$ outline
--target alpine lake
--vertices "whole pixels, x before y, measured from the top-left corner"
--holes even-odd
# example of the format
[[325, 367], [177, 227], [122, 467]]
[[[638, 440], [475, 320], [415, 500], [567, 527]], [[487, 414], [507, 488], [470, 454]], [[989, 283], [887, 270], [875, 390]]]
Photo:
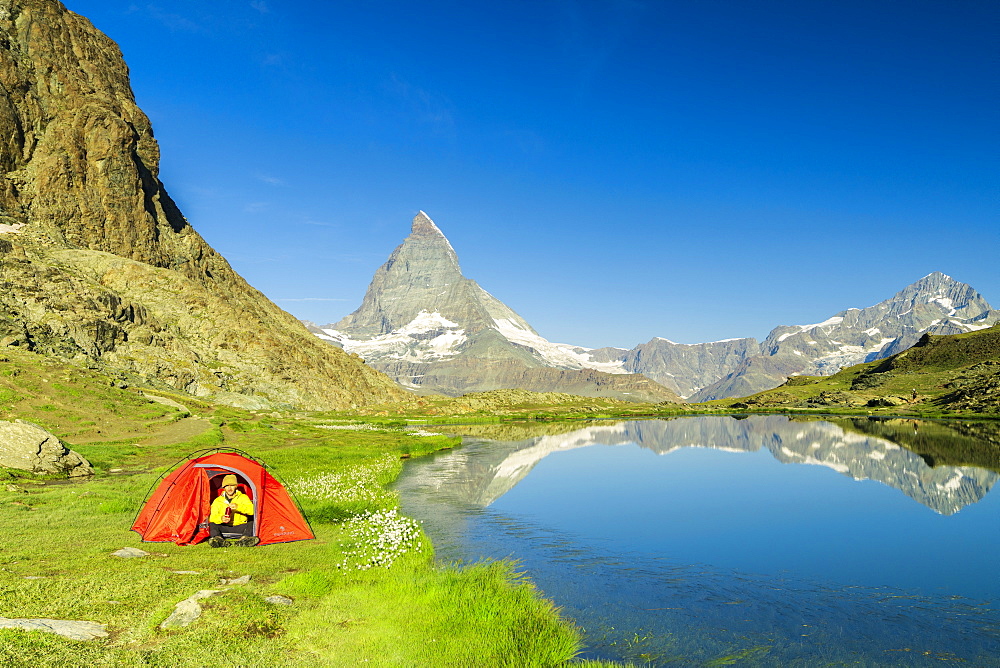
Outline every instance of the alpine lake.
[[442, 428], [464, 436], [461, 448], [409, 461], [396, 484], [404, 513], [421, 521], [441, 563], [466, 563], [484, 559], [513, 559], [538, 589], [582, 629], [585, 647], [580, 657], [656, 666], [1000, 666], [1000, 492], [989, 493], [1000, 476], [1000, 422], [814, 417], [776, 415], [712, 416], [640, 421], [508, 424]]

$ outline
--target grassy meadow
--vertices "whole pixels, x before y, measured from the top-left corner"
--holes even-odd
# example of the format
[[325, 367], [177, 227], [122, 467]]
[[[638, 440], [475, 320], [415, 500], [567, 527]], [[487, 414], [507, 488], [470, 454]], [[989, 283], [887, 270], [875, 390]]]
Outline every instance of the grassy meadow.
[[[243, 411], [148, 387], [140, 391], [95, 372], [10, 347], [0, 353], [0, 420], [25, 419], [51, 431], [93, 463], [96, 476], [72, 482], [0, 468], [0, 617], [84, 620], [107, 624], [108, 638], [76, 642], [50, 633], [0, 630], [0, 666], [528, 666], [603, 665], [573, 659], [580, 649], [580, 633], [508, 562], [442, 567], [433, 562], [433, 547], [414, 522], [398, 514], [398, 499], [385, 487], [401, 472], [402, 460], [458, 445], [460, 438], [403, 428], [448, 424], [449, 433], [475, 432], [502, 440], [574, 430], [587, 421], [612, 418], [671, 417], [698, 413], [767, 412], [843, 414], [842, 427], [865, 433], [901, 432], [900, 441], [931, 461], [969, 463], [1000, 470], [994, 450], [983, 454], [977, 431], [944, 452], [925, 428], [917, 436], [908, 421], [881, 420], [895, 415], [933, 417], [996, 417], [1000, 330], [942, 338], [893, 358], [848, 368], [830, 377], [794, 377], [781, 387], [749, 397], [691, 405], [638, 403], [502, 389], [455, 398], [431, 396], [350, 412]], [[144, 543], [128, 529], [151, 486], [190, 453], [213, 446], [241, 449], [267, 463], [298, 497], [318, 539], [250, 549]], [[158, 627], [178, 602], [205, 588], [226, 590], [202, 601], [203, 615], [187, 628], [165, 631]], [[110, 553], [127, 546], [144, 548], [151, 556], [121, 560]], [[291, 598], [290, 607], [264, 601], [273, 594]], [[221, 580], [250, 575], [248, 584], [220, 585]]]
[[[83, 642], [37, 631], [0, 630], [0, 666], [546, 666], [603, 664], [572, 661], [580, 646], [580, 633], [509, 563], [496, 562], [446, 567], [433, 564], [433, 547], [413, 521], [397, 514], [398, 499], [384, 487], [401, 471], [402, 459], [457, 445], [459, 439], [440, 435], [414, 435], [395, 424], [374, 425], [299, 413], [255, 413], [207, 404], [186, 396], [171, 396], [183, 409], [154, 402], [97, 374], [15, 350], [0, 361], [0, 420], [20, 418], [46, 426], [93, 463], [97, 475], [81, 482], [44, 478], [9, 469], [0, 470], [0, 617], [84, 620], [106, 624], [109, 637]], [[218, 446], [237, 448], [263, 460], [294, 490], [317, 536], [315, 540], [253, 548], [180, 547], [170, 543], [143, 543], [129, 528], [144, 497], [160, 476], [192, 451]], [[159, 625], [182, 599], [207, 588], [226, 591], [202, 601], [203, 615], [185, 629], [161, 630]], [[124, 560], [110, 554], [127, 545], [146, 550], [151, 556]], [[292, 605], [276, 605], [263, 600], [277, 594], [293, 599]], [[222, 586], [221, 580], [251, 575], [247, 584]]]

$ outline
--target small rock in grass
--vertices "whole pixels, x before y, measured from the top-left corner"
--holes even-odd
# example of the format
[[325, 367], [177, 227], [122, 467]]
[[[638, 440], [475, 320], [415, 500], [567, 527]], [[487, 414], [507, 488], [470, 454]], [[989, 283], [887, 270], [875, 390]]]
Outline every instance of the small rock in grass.
[[148, 556], [149, 553], [137, 548], [126, 547], [112, 553], [112, 556], [123, 558], [134, 558]]
[[265, 598], [264, 601], [270, 604], [277, 605], [291, 606], [293, 603], [292, 599], [284, 596], [278, 595], [274, 595]]
[[19, 492], [22, 490], [17, 486], [12, 484], [8, 484], [5, 489], [9, 492]]
[[237, 578], [228, 579], [224, 578], [221, 579], [220, 584], [225, 585], [237, 585], [248, 584], [252, 577], [248, 574]]
[[30, 580], [36, 580], [45, 579], [45, 577], [43, 576], [24, 576], [23, 579]]
[[198, 601], [205, 598], [221, 593], [226, 590], [200, 590], [191, 596], [175, 605], [175, 609], [168, 618], [161, 623], [159, 629], [184, 628], [201, 616], [202, 609]]
[[176, 571], [171, 571], [172, 573], [184, 575], [199, 575], [200, 573], [201, 572], [186, 570], [174, 570]]
[[0, 628], [31, 630], [55, 633], [74, 640], [92, 640], [99, 637], [108, 637], [104, 624], [87, 621], [74, 621], [47, 619], [10, 619], [0, 617]]

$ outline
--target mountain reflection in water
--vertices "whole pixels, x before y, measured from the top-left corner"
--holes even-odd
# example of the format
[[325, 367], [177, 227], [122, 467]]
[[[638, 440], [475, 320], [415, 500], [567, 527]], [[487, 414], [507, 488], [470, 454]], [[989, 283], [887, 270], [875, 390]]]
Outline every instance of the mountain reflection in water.
[[441, 562], [511, 557], [584, 633], [584, 658], [634, 661], [641, 665], [699, 666], [712, 665], [770, 666], [799, 665], [933, 666], [943, 661], [1000, 667], [1000, 613], [989, 599], [1000, 599], [994, 556], [1000, 551], [1000, 500], [988, 494], [996, 481], [1000, 425], [849, 418], [821, 419], [773, 415], [744, 417], [704, 416], [642, 421], [481, 425], [446, 428], [465, 437], [463, 448], [408, 461], [397, 483], [405, 513], [422, 521]]
[[[486, 508], [524, 478], [538, 462], [551, 453], [596, 445], [620, 445], [633, 443], [662, 455], [687, 447], [708, 448], [731, 452], [754, 452], [767, 449], [778, 462], [824, 466], [856, 480], [871, 480], [883, 483], [941, 514], [950, 515], [981, 499], [990, 491], [1000, 474], [990, 470], [968, 466], [930, 466], [922, 456], [885, 438], [856, 432], [827, 420], [797, 421], [782, 415], [765, 415], [740, 419], [714, 416], [687, 417], [670, 420], [629, 421], [597, 424], [573, 431], [491, 443], [489, 450], [474, 455], [461, 449], [435, 459], [433, 478], [457, 501]], [[493, 425], [460, 429], [465, 437], [475, 437], [475, 433], [497, 431]], [[933, 423], [911, 420], [895, 420], [911, 431]], [[853, 420], [850, 426], [869, 422]], [[522, 431], [531, 429], [531, 425], [523, 425]]]

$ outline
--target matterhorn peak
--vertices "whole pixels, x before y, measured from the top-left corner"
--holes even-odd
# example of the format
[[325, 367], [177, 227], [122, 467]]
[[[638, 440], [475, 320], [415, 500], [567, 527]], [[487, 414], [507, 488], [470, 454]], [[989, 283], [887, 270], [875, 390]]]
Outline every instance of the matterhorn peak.
[[439, 244], [442, 242], [448, 253], [454, 256], [454, 260], [457, 266], [457, 256], [453, 248], [448, 240], [443, 233], [423, 210], [420, 210], [412, 220], [412, 224], [410, 236], [404, 242], [424, 241]]
[[424, 211], [420, 210], [412, 220], [411, 235], [418, 236], [422, 236], [431, 235], [445, 237], [433, 221]]
[[387, 373], [404, 385], [421, 390], [455, 395], [497, 389], [520, 388], [541, 392], [556, 391], [629, 400], [676, 401], [676, 394], [644, 377], [623, 373], [621, 362], [594, 359], [586, 348], [549, 342], [538, 334], [522, 317], [461, 272], [457, 257], [448, 240], [423, 210], [412, 219], [412, 232], [376, 272], [359, 308], [333, 325], [309, 328], [316, 335], [363, 357], [366, 363]]

